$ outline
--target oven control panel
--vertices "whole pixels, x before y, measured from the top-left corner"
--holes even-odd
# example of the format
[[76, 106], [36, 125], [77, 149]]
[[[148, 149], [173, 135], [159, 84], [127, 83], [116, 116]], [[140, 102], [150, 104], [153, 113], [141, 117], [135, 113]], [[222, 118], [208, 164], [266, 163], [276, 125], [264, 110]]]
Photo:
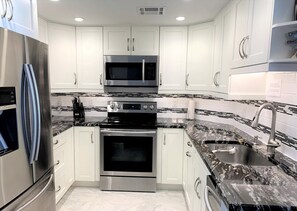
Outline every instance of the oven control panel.
[[123, 113], [157, 113], [157, 103], [155, 102], [136, 102], [118, 101], [109, 101], [107, 107], [107, 111], [110, 113], [120, 112]]

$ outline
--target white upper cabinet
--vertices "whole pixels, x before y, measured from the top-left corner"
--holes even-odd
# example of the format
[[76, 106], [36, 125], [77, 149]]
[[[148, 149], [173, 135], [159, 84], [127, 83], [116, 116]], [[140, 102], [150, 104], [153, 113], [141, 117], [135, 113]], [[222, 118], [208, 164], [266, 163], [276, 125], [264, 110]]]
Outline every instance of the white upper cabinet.
[[77, 73], [78, 81], [77, 81], [79, 89], [98, 89], [103, 90], [103, 48], [102, 41], [103, 43], [102, 32], [102, 28], [98, 27], [76, 27], [77, 61]]
[[130, 28], [129, 26], [127, 27], [104, 27], [104, 55], [130, 55], [130, 50], [131, 52], [130, 45]]
[[37, 38], [38, 36], [38, 25], [37, 8], [37, 4], [36, 0], [1, 0], [0, 7], [0, 9], [1, 15], [5, 16], [1, 19], [0, 23], [0, 27], [3, 27], [19, 33], [33, 38]]
[[268, 59], [270, 43], [271, 28], [272, 24], [273, 4], [273, 0], [239, 0], [236, 5], [236, 15], [235, 36], [233, 58], [232, 67], [235, 68], [254, 65], [260, 64], [267, 63]]
[[75, 88], [77, 87], [76, 54], [76, 44], [75, 27], [68, 26], [50, 23], [48, 23], [48, 31], [49, 53], [49, 63], [50, 75], [51, 87], [52, 89]]
[[186, 63], [187, 61], [187, 27], [160, 27], [160, 57], [159, 70], [160, 74], [159, 79], [160, 80], [159, 87], [159, 91], [178, 91], [185, 90]]
[[132, 27], [132, 43], [131, 54], [134, 55], [158, 55], [159, 53], [159, 27]]
[[47, 21], [46, 21], [43, 19], [39, 18], [38, 21], [38, 40], [47, 44], [48, 44], [48, 36]]
[[104, 55], [158, 55], [159, 47], [159, 27], [131, 27], [127, 26], [125, 27], [104, 27]]
[[214, 34], [214, 30], [213, 23], [206, 23], [189, 27], [188, 50], [187, 66], [186, 83], [186, 89], [193, 91], [208, 91], [210, 87], [211, 76], [213, 69], [213, 54]]

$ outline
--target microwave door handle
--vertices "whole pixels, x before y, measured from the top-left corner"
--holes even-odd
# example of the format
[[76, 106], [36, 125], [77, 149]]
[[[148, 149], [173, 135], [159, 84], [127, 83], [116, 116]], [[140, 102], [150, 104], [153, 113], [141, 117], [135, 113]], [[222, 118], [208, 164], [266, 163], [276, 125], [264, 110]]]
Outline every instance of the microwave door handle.
[[[30, 118], [29, 122], [33, 124], [29, 126], [31, 126], [30, 129], [30, 135], [28, 136], [30, 141], [30, 153], [29, 160], [30, 164], [32, 164], [34, 160], [34, 155], [36, 151], [36, 132], [37, 124], [35, 117], [36, 109], [36, 105], [34, 102], [34, 91], [32, 79], [30, 76], [30, 70], [28, 65], [26, 64], [24, 64], [24, 71], [25, 77], [27, 81], [26, 83], [28, 84], [28, 97], [30, 101], [29, 104], [32, 109], [29, 113]], [[31, 115], [31, 114], [33, 114], [33, 118]], [[32, 121], [31, 122], [31, 117], [32, 117]], [[26, 112], [25, 110], [24, 112]], [[27, 131], [28, 133], [28, 130]]]
[[143, 59], [142, 62], [142, 80], [144, 83], [145, 79], [145, 59]]
[[36, 150], [34, 154], [34, 160], [36, 161], [38, 160], [40, 144], [41, 126], [41, 113], [39, 96], [37, 84], [36, 79], [34, 72], [34, 68], [33, 68], [32, 64], [29, 64], [30, 71], [33, 84], [34, 94], [34, 99], [36, 107], [36, 111], [35, 115], [36, 121], [36, 137], [35, 141], [36, 143]]

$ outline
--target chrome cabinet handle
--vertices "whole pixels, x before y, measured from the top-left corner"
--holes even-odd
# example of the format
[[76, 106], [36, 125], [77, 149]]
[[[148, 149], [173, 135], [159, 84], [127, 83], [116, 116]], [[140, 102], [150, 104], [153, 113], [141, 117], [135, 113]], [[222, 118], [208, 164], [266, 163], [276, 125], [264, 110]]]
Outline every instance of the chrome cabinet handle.
[[166, 145], [166, 134], [164, 134], [164, 140], [163, 145]]
[[201, 183], [201, 180], [199, 176], [196, 180], [196, 181], [194, 185], [194, 189], [199, 200], [201, 198], [197, 189]]
[[188, 82], [189, 74], [187, 74], [186, 77], [186, 86], [189, 86]]
[[102, 72], [100, 75], [100, 85], [104, 84], [103, 83], [102, 79], [103, 77], [102, 76]]
[[91, 143], [93, 144], [94, 143], [93, 136], [93, 131], [91, 134]]
[[1, 0], [2, 2], [2, 9], [4, 10], [2, 14], [1, 15], [2, 20], [6, 15], [7, 13], [7, 0]]
[[11, 21], [13, 18], [14, 13], [14, 9], [13, 5], [12, 0], [8, 0], [6, 1], [10, 4], [7, 5], [9, 5], [11, 14], [10, 15], [8, 18], [8, 21]]
[[132, 51], [135, 51], [135, 38], [133, 38], [132, 41]]
[[[142, 62], [142, 80], [144, 83], [145, 77], [145, 59], [143, 59]], [[134, 50], [133, 49], [133, 51], [134, 51]]]
[[61, 186], [58, 186], [58, 190], [55, 191], [58, 192], [61, 190]]
[[127, 38], [127, 51], [130, 51], [130, 38]]
[[245, 51], [245, 45], [247, 40], [249, 40], [249, 36], [246, 36], [244, 39], [242, 46], [242, 49], [243, 57], [246, 58], [248, 57], [247, 53]]
[[59, 159], [55, 164], [55, 166], [59, 165], [60, 163]]
[[186, 153], [186, 156], [191, 157], [190, 152], [188, 150]]
[[160, 86], [162, 86], [162, 73], [160, 73]]
[[53, 144], [56, 145], [59, 143], [59, 140], [55, 140], [57, 141]]
[[239, 54], [242, 60], [243, 58], [244, 60], [244, 57], [241, 51], [242, 49], [242, 43], [243, 43], [245, 38], [243, 38], [240, 43], [239, 46]]
[[192, 147], [192, 145], [190, 141], [188, 141], [187, 144], [189, 147]]
[[74, 77], [75, 81], [74, 79], [74, 85], [77, 85], [77, 75], [78, 74], [74, 73]]
[[221, 72], [216, 72], [214, 76], [213, 81], [216, 87], [220, 86], [219, 85], [218, 80], [217, 82], [217, 78], [220, 73]]

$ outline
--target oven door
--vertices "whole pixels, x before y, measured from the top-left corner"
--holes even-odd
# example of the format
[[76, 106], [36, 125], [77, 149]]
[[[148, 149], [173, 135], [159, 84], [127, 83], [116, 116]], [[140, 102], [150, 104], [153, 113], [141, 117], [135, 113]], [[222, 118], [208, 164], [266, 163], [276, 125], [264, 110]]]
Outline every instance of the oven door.
[[100, 136], [101, 136], [100, 143], [100, 163], [101, 161], [100, 170], [100, 176], [128, 176], [151, 177], [156, 177], [156, 138], [157, 130], [137, 130], [125, 129], [121, 130], [117, 129], [102, 129]]
[[134, 87], [132, 86], [143, 87], [154, 87], [158, 86], [158, 69], [157, 60], [158, 60], [156, 56], [105, 56], [105, 78], [104, 85], [107, 86]]

